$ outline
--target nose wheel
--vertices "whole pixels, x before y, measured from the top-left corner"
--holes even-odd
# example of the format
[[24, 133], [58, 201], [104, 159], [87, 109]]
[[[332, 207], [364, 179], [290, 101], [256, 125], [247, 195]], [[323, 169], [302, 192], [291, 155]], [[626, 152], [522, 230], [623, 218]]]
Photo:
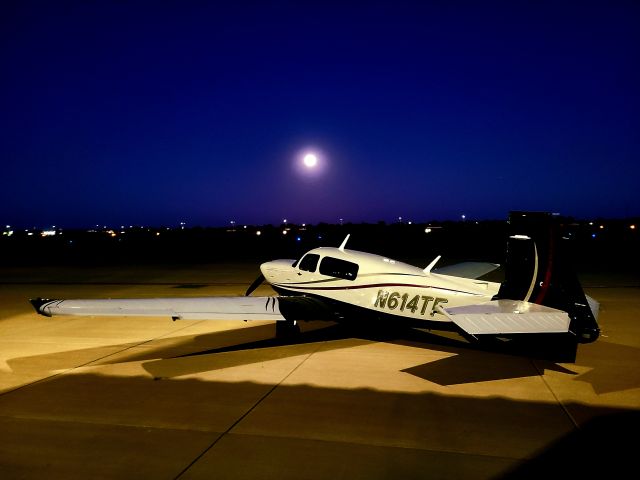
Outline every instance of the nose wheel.
[[276, 321], [276, 338], [286, 338], [294, 336], [300, 334], [300, 328], [296, 320], [286, 320], [282, 321]]

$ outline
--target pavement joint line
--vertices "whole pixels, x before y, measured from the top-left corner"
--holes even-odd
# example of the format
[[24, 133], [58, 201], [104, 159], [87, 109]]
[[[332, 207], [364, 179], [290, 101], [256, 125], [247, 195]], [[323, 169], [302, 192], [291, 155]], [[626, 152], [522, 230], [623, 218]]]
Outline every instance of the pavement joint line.
[[140, 343], [131, 344], [120, 350], [108, 354], [98, 358], [95, 358], [85, 363], [58, 372], [48, 376], [43, 377], [28, 383], [20, 385], [14, 388], [4, 391], [0, 391], [0, 396], [8, 394], [22, 389], [69, 373], [80, 368], [91, 365], [92, 363], [97, 362], [114, 355], [119, 354], [133, 348], [135, 348], [162, 338], [173, 333], [175, 333], [205, 321], [206, 320], [200, 320], [193, 324], [184, 326], [170, 332], [166, 332], [156, 337], [139, 342]]
[[320, 342], [320, 344], [311, 352], [296, 366], [276, 384], [275, 384], [243, 414], [221, 434], [203, 451], [178, 474], [173, 480], [177, 480], [181, 477], [225, 436], [231, 432], [231, 430], [243, 420], [279, 386], [296, 371], [313, 355], [319, 350], [321, 344], [326, 343], [327, 342]]
[[409, 450], [467, 456], [473, 456], [483, 458], [501, 459], [510, 461], [517, 460], [519, 461], [532, 458], [527, 456], [506, 456], [486, 454], [474, 452], [472, 453], [455, 450], [451, 450], [428, 448], [424, 448], [413, 446], [396, 445], [372, 442], [368, 443], [363, 442], [347, 441], [336, 439], [327, 439], [303, 437], [287, 435], [268, 435], [256, 433], [229, 433], [231, 435], [259, 437], [267, 439], [280, 438], [295, 440], [307, 440], [315, 442], [329, 443], [333, 443], [369, 447], [377, 447], [404, 450]]
[[537, 363], [536, 365], [535, 359], [530, 359], [531, 362], [534, 368], [537, 372], [542, 381], [545, 385], [556, 401], [560, 406], [564, 412], [576, 429], [580, 430], [580, 427], [565, 405], [558, 397], [553, 390], [549, 384], [545, 379], [543, 374], [544, 372], [539, 369]]
[[222, 432], [215, 430], [206, 430], [190, 427], [181, 428], [177, 426], [172, 426], [168, 425], [164, 426], [155, 425], [139, 424], [116, 422], [103, 422], [87, 420], [62, 418], [44, 417], [20, 414], [16, 414], [10, 415], [0, 414], [0, 419], [34, 420], [39, 422], [62, 423], [71, 423], [85, 425], [112, 426], [126, 428], [154, 429], [155, 430], [168, 430], [184, 432], [191, 432], [207, 434], [213, 433], [222, 434]]

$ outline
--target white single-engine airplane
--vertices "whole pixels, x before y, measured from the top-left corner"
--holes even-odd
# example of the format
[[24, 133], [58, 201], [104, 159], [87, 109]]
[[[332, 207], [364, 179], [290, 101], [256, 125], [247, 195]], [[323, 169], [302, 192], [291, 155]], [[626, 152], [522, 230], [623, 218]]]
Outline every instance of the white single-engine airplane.
[[[349, 234], [338, 248], [321, 247], [310, 250], [298, 260], [275, 260], [261, 264], [261, 274], [242, 297], [56, 300], [38, 298], [30, 301], [41, 315], [120, 316], [168, 316], [176, 320], [275, 320], [277, 333], [289, 333], [298, 329], [297, 322], [306, 320], [355, 321], [407, 326], [414, 328], [455, 331], [469, 341], [534, 339], [542, 344], [553, 336], [558, 336], [575, 344], [595, 341], [599, 335], [597, 320], [599, 304], [585, 295], [575, 275], [564, 260], [564, 240], [560, 235], [559, 224], [551, 214], [512, 211], [510, 218], [511, 233], [508, 242], [504, 282], [496, 283], [479, 278], [500, 266], [496, 264], [469, 262], [436, 269], [437, 257], [424, 269], [377, 255], [346, 249]], [[280, 296], [254, 297], [248, 296], [265, 280]]]

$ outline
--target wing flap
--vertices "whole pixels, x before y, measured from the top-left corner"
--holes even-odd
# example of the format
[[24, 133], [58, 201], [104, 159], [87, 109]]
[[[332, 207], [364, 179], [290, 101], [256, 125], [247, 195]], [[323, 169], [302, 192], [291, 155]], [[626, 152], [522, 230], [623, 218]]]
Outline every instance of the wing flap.
[[278, 297], [200, 297], [198, 298], [165, 298], [143, 299], [102, 299], [68, 300], [35, 299], [30, 301], [38, 313], [46, 316], [61, 315], [90, 316], [167, 316], [177, 319], [202, 320], [286, 320], [280, 311]]
[[554, 333], [566, 333], [569, 329], [570, 319], [567, 313], [563, 311], [544, 306], [522, 301], [502, 300], [497, 300], [481, 304], [456, 307], [441, 308], [442, 313], [463, 330], [471, 335], [494, 334]]

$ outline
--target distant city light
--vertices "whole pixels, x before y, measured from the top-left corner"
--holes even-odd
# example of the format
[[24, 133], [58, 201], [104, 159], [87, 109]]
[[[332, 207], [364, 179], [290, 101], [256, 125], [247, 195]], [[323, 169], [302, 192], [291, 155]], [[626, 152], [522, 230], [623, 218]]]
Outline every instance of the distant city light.
[[299, 243], [301, 241], [301, 237], [298, 236], [296, 239]]
[[282, 231], [282, 234], [285, 235], [288, 233], [286, 229]]
[[462, 214], [461, 217], [463, 221], [466, 219], [466, 215], [464, 214]]
[[604, 229], [604, 225], [600, 225], [599, 227], [600, 229]]
[[256, 233], [257, 236], [260, 236], [262, 233], [259, 229]]
[[636, 225], [635, 224], [631, 224], [629, 228], [632, 230], [635, 230], [636, 229]]
[[432, 229], [430, 228], [425, 228], [425, 233], [427, 233], [427, 234], [432, 232]]
[[56, 231], [54, 230], [44, 230], [46, 231], [42, 231], [41, 236], [45, 237], [48, 236], [54, 236], [56, 235]]

